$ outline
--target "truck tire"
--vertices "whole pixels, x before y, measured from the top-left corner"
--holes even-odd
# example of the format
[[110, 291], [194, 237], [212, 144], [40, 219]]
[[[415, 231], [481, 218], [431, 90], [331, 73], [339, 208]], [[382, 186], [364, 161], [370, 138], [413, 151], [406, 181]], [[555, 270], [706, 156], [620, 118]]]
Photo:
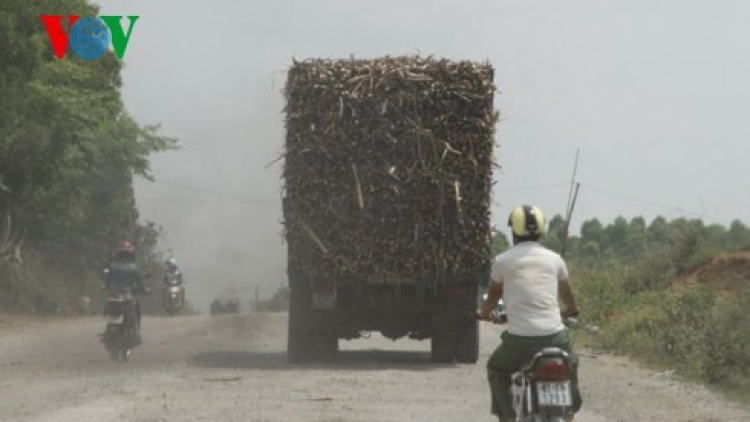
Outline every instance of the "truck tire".
[[431, 339], [431, 361], [438, 363], [453, 363], [456, 353], [456, 333], [453, 324], [444, 323], [438, 326], [435, 330]]
[[311, 299], [309, 290], [300, 285], [290, 287], [290, 289], [287, 341], [287, 358], [290, 363], [299, 363], [307, 361], [311, 358], [312, 352], [312, 325], [310, 321], [311, 316], [310, 301]]
[[479, 324], [477, 320], [468, 320], [461, 323], [457, 334], [456, 357], [456, 361], [460, 363], [476, 363], [479, 357]]

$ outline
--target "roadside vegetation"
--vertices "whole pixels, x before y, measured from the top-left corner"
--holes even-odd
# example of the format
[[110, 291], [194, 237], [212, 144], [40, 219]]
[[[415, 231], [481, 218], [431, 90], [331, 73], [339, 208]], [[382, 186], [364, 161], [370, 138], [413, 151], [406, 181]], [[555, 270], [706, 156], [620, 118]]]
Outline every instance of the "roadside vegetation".
[[[100, 309], [101, 270], [122, 238], [130, 238], [138, 247], [138, 259], [157, 283], [161, 258], [154, 249], [160, 232], [155, 225], [140, 223], [133, 190], [133, 177], [138, 176], [149, 178], [149, 155], [176, 147], [176, 141], [160, 135], [156, 126], [141, 126], [128, 114], [121, 97], [121, 72], [123, 65], [111, 52], [98, 60], [83, 61], [71, 53], [62, 60], [55, 59], [44, 28], [39, 19], [39, 15], [97, 15], [97, 8], [85, 0], [42, 0], [34, 2], [23, 0], [4, 0], [0, 5], [0, 145], [0, 311], [51, 314]], [[153, 309], [157, 300], [147, 298], [144, 308]], [[89, 297], [91, 303], [85, 307], [81, 296]]]
[[[630, 219], [618, 218], [607, 226], [595, 219], [584, 222], [581, 227], [581, 235], [569, 237], [565, 255], [582, 309], [580, 337], [588, 345], [627, 354], [647, 363], [674, 370], [684, 376], [717, 386], [736, 390], [747, 385], [750, 378], [750, 320], [746, 317], [750, 302], [750, 231], [741, 221], [734, 221], [730, 226], [708, 225], [697, 219], [677, 219], [669, 221], [659, 216], [648, 224], [642, 217]], [[549, 232], [543, 242], [560, 253], [563, 246], [564, 220], [557, 215], [550, 221]], [[508, 244], [502, 234], [496, 234], [495, 244]]]

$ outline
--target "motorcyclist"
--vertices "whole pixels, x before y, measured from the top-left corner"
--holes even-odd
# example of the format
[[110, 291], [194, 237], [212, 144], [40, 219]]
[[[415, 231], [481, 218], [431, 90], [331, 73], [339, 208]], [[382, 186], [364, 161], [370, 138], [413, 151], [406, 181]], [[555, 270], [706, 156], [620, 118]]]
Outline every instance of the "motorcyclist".
[[136, 345], [141, 343], [140, 329], [141, 325], [141, 308], [139, 300], [135, 295], [148, 292], [144, 284], [135, 262], [135, 246], [130, 240], [123, 240], [119, 246], [113, 260], [105, 270], [105, 289], [109, 291], [117, 291], [130, 290], [133, 294], [133, 298], [136, 316], [135, 339]]
[[[165, 291], [172, 286], [182, 286], [183, 282], [183, 276], [181, 271], [178, 266], [177, 260], [174, 256], [170, 256], [165, 263], [166, 267], [166, 271], [163, 278], [163, 282]], [[185, 295], [184, 288], [180, 288], [179, 298], [180, 302], [184, 303]]]
[[[572, 364], [571, 385], [573, 412], [564, 420], [572, 422], [574, 413], [580, 409], [582, 401], [578, 387], [578, 358], [573, 352], [573, 345], [567, 329], [563, 323], [564, 318], [577, 315], [579, 311], [574, 298], [566, 264], [558, 254], [537, 243], [546, 230], [544, 215], [538, 207], [531, 205], [522, 205], [514, 208], [509, 217], [508, 224], [512, 228], [513, 246], [496, 258], [492, 268], [490, 288], [486, 299], [477, 311], [477, 318], [487, 321], [499, 298], [503, 298], [508, 318], [508, 328], [501, 336], [501, 343], [489, 358], [487, 366], [492, 403], [492, 413], [498, 416], [501, 422], [515, 421], [511, 391], [511, 375], [520, 369], [532, 351], [547, 347], [558, 347], [570, 353]], [[565, 303], [565, 310], [561, 312], [558, 296]]]
[[163, 279], [164, 284], [168, 287], [170, 284], [170, 280], [174, 278], [176, 281], [176, 285], [181, 285], [183, 282], [183, 276], [178, 266], [176, 257], [171, 256], [166, 262], [166, 273]]

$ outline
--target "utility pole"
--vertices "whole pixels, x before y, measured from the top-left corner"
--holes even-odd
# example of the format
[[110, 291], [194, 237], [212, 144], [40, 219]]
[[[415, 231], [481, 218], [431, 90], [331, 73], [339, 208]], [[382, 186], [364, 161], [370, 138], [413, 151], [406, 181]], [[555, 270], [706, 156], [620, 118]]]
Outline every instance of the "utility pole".
[[562, 243], [561, 252], [561, 256], [564, 256], [566, 251], [567, 246], [570, 223], [578, 194], [580, 186], [580, 182], [576, 182], [576, 179], [580, 150], [577, 148], [574, 164], [569, 193], [568, 202], [566, 208], [566, 215], [564, 225]]

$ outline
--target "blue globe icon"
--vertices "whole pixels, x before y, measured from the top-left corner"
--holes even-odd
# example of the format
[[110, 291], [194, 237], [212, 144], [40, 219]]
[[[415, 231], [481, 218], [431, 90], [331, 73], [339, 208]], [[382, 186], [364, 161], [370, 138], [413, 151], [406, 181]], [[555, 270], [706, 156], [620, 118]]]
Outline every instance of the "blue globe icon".
[[86, 17], [78, 20], [71, 29], [69, 39], [71, 48], [81, 59], [88, 60], [98, 59], [106, 52], [111, 41], [111, 35], [108, 28], [101, 20], [91, 17]]

